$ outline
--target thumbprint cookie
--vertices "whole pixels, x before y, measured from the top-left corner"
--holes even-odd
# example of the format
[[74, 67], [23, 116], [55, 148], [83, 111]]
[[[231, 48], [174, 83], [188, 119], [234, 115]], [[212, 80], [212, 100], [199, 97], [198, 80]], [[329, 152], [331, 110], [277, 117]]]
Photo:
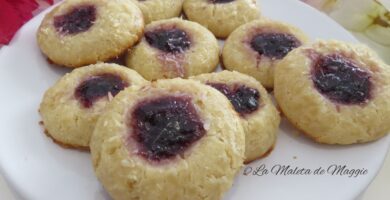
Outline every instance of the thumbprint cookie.
[[304, 33], [299, 29], [285, 23], [264, 19], [253, 21], [242, 26], [235, 30], [228, 38], [223, 48], [222, 57], [224, 67], [229, 70], [233, 70], [252, 76], [262, 83], [265, 88], [269, 89], [273, 89], [274, 69], [274, 65], [282, 59], [293, 49], [305, 44], [308, 40]]
[[99, 119], [91, 140], [91, 151], [95, 173], [100, 181], [113, 199], [141, 199], [145, 200], [166, 199], [193, 199], [197, 200], [210, 199], [221, 199], [223, 195], [232, 185], [233, 180], [243, 163], [245, 147], [245, 136], [239, 119], [226, 97], [214, 89], [195, 81], [177, 78], [156, 81], [139, 89], [133, 88], [128, 88], [116, 96]]
[[177, 17], [180, 15], [182, 10], [183, 0], [132, 0], [141, 10], [143, 14], [146, 25], [147, 24], [153, 21]]
[[312, 45], [295, 49], [284, 58], [275, 68], [275, 84], [274, 93], [282, 111], [292, 124], [317, 142], [331, 144], [348, 144], [369, 142], [377, 139], [387, 134], [390, 130], [390, 66], [381, 61], [373, 51], [362, 45], [356, 45], [335, 41], [318, 41]]
[[213, 71], [217, 66], [219, 62], [219, 47], [216, 38], [205, 28], [197, 23], [177, 18], [162, 20], [153, 22], [146, 26], [144, 37], [139, 44], [130, 50], [126, 59], [126, 65], [135, 70], [148, 80], [164, 79], [169, 78], [181, 77], [185, 78], [190, 76]]
[[185, 14], [189, 20], [197, 22], [208, 28], [216, 37], [221, 38], [225, 38], [238, 27], [248, 22], [259, 18], [260, 14], [259, 10], [256, 4], [256, 0], [185, 0], [183, 7]]
[[62, 77], [56, 84], [46, 91], [40, 106], [40, 113], [42, 117], [43, 123], [47, 133], [54, 141], [68, 147], [85, 148], [89, 148], [89, 141], [98, 118], [108, 102], [123, 89], [130, 86], [136, 86], [148, 83], [139, 74], [132, 70], [115, 64], [109, 64], [101, 63], [76, 69]]
[[55, 8], [45, 16], [37, 32], [37, 38], [40, 49], [53, 63], [73, 68], [108, 60], [117, 57], [138, 41], [142, 36], [144, 26], [144, 22], [141, 11], [135, 4], [128, 0], [66, 0]]
[[199, 75], [191, 78], [199, 81], [216, 89], [225, 95], [229, 99], [235, 110], [239, 114], [245, 133], [245, 162], [247, 163], [268, 154], [273, 148], [277, 137], [277, 133], [280, 121], [280, 117], [278, 112], [268, 95], [268, 93], [262, 85], [252, 77], [237, 72], [223, 71], [217, 73], [205, 74]]

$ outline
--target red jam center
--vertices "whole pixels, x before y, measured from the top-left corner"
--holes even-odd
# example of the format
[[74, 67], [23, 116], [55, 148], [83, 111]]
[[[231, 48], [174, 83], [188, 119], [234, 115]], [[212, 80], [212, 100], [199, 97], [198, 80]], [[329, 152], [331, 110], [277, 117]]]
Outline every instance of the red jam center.
[[113, 97], [126, 87], [128, 86], [128, 83], [118, 76], [113, 74], [100, 74], [102, 75], [91, 76], [86, 80], [79, 84], [79, 85], [75, 90], [74, 95], [76, 99], [80, 102], [83, 107], [88, 108], [92, 107], [95, 101], [101, 98], [109, 95], [109, 92]]
[[318, 91], [329, 99], [335, 102], [345, 104], [362, 104], [369, 100], [371, 96], [370, 92], [372, 87], [370, 73], [358, 67], [358, 65], [352, 60], [337, 54], [332, 55], [322, 56], [316, 61], [312, 69], [312, 79], [315, 87]]
[[191, 44], [190, 38], [189, 37], [187, 33], [182, 30], [175, 28], [171, 28], [173, 29], [161, 29], [150, 31], [145, 33], [145, 38], [146, 40], [151, 46], [160, 50], [167, 53], [181, 53], [190, 48]]
[[139, 145], [139, 154], [148, 160], [155, 161], [167, 160], [176, 156], [182, 153], [187, 149], [195, 142], [204, 136], [206, 132], [195, 108], [193, 105], [190, 97], [180, 96], [165, 96], [139, 103], [132, 113], [132, 119], [130, 123], [133, 131], [131, 136]]
[[231, 87], [225, 84], [221, 83], [207, 83], [207, 85], [209, 85], [218, 90], [222, 93], [229, 99], [236, 111], [237, 112], [241, 115], [249, 114], [257, 110], [259, 106], [260, 96], [259, 90], [242, 85], [234, 85]]
[[250, 43], [252, 49], [259, 53], [258, 54], [266, 56], [270, 58], [277, 59], [281, 59], [286, 56], [289, 52], [295, 48], [300, 47], [301, 43], [296, 37], [290, 34], [282, 33], [261, 33], [252, 38], [252, 39]]
[[65, 35], [70, 34], [70, 35], [79, 33], [87, 31], [94, 23], [96, 19], [96, 10], [95, 6], [91, 5], [84, 5], [76, 7], [75, 7], [65, 14], [60, 16], [56, 16], [54, 19], [54, 26], [58, 32]]

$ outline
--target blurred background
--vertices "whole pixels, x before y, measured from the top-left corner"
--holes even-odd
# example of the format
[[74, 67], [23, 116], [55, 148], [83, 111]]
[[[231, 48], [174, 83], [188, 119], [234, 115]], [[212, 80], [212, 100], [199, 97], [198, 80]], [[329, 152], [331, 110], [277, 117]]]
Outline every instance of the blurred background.
[[325, 13], [355, 35], [355, 37], [372, 48], [376, 50], [379, 55], [390, 65], [390, 0], [301, 0], [304, 2]]

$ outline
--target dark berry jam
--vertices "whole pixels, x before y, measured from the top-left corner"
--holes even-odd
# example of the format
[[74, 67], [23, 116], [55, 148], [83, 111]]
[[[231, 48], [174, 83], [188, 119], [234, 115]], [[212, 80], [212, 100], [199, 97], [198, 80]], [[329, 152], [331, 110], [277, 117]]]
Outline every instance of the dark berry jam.
[[249, 114], [257, 110], [259, 106], [260, 94], [258, 90], [253, 88], [248, 87], [243, 85], [234, 85], [230, 87], [228, 85], [221, 83], [207, 83], [207, 85], [209, 85], [218, 90], [222, 93], [229, 99], [236, 111], [237, 112], [241, 115]]
[[96, 10], [95, 6], [91, 5], [84, 5], [76, 7], [75, 7], [65, 14], [60, 16], [56, 16], [54, 19], [54, 26], [58, 32], [65, 35], [70, 34], [70, 35], [79, 33], [87, 31], [94, 23], [96, 19]]
[[102, 74], [100, 75], [92, 76], [85, 80], [81, 83], [79, 85], [75, 90], [74, 94], [77, 100], [86, 108], [90, 108], [94, 102], [101, 98], [107, 96], [110, 92], [113, 97], [126, 87], [129, 86], [127, 82], [123, 80], [119, 76], [112, 74]]
[[130, 123], [134, 133], [130, 135], [139, 145], [139, 154], [148, 160], [155, 161], [167, 160], [176, 156], [182, 153], [194, 143], [205, 135], [205, 130], [190, 97], [180, 96], [166, 96], [146, 101], [138, 104], [132, 114], [132, 119]]
[[190, 38], [189, 37], [187, 33], [182, 30], [175, 28], [171, 28], [173, 29], [160, 29], [147, 32], [145, 34], [146, 41], [153, 47], [167, 53], [181, 53], [190, 48], [191, 44]]
[[358, 67], [358, 65], [351, 60], [335, 53], [334, 55], [322, 56], [315, 61], [312, 70], [312, 78], [315, 87], [318, 91], [329, 99], [335, 102], [345, 104], [360, 104], [364, 103], [370, 99], [370, 93], [372, 86], [370, 75], [370, 73]]
[[282, 33], [261, 33], [255, 36], [254, 36], [250, 42], [251, 48], [260, 54], [273, 59], [281, 59], [286, 56], [289, 52], [295, 48], [300, 47], [301, 43], [296, 37], [290, 34]]
[[218, 3], [227, 3], [235, 1], [236, 0], [209, 0], [210, 2], [215, 4]]

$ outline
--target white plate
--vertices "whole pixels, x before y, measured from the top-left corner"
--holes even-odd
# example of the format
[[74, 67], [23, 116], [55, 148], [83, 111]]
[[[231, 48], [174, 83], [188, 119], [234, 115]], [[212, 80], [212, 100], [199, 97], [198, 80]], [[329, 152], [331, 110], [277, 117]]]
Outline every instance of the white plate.
[[[109, 199], [93, 173], [89, 153], [61, 148], [44, 135], [38, 123], [40, 119], [37, 111], [43, 92], [68, 70], [49, 65], [40, 52], [35, 39], [36, 31], [43, 17], [42, 13], [24, 26], [18, 33], [9, 47], [4, 47], [0, 54], [0, 89], [1, 93], [0, 104], [0, 161], [2, 173], [8, 181], [16, 194], [23, 198], [41, 200], [59, 200], [80, 199], [84, 200]], [[253, 169], [263, 164], [270, 170], [275, 165], [290, 165], [294, 167], [314, 169], [319, 167], [326, 168], [332, 164], [345, 165], [351, 169], [366, 169], [367, 173], [354, 178], [346, 176], [324, 174], [320, 175], [276, 175], [271, 173], [261, 176], [243, 175], [244, 168], [237, 178], [234, 185], [225, 198], [231, 200], [241, 199], [246, 200], [265, 199], [269, 200], [278, 199], [321, 200], [354, 199], [363, 191], [374, 177], [380, 168], [390, 143], [390, 137], [385, 137], [378, 141], [367, 144], [346, 146], [342, 147], [316, 144], [298, 133], [285, 120], [281, 127], [276, 147], [270, 156], [250, 164]], [[350, 42], [357, 42], [350, 34], [327, 17], [302, 3], [295, 0], [262, 0], [261, 9], [265, 16], [293, 24], [301, 28], [312, 38], [337, 39]]]

